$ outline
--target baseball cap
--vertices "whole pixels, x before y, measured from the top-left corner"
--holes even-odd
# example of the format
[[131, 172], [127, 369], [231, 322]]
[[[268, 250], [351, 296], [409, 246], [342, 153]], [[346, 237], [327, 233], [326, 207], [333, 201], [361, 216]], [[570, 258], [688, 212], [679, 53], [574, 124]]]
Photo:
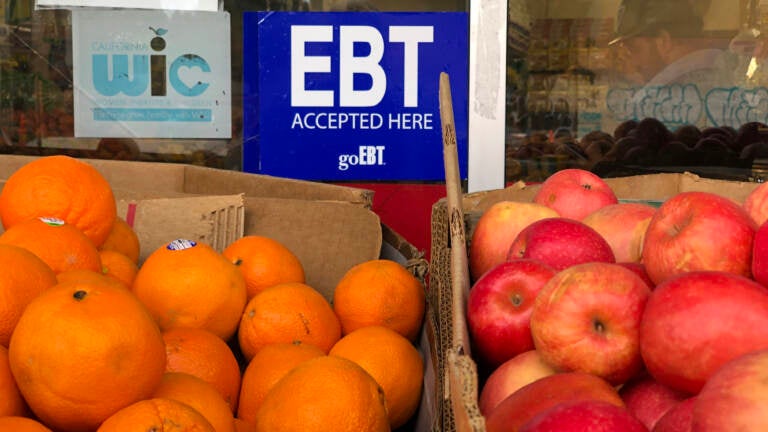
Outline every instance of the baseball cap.
[[630, 37], [636, 36], [662, 28], [668, 30], [676, 36], [692, 36], [700, 33], [703, 27], [702, 11], [700, 5], [694, 5], [694, 0], [622, 0], [617, 13], [616, 30], [616, 37], [608, 43], [612, 45]]

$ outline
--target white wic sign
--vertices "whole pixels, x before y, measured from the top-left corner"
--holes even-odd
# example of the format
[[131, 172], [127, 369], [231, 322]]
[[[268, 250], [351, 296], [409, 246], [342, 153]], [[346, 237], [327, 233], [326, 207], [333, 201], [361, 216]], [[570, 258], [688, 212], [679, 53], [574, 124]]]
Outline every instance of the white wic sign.
[[60, 8], [83, 7], [116, 8], [147, 9], [177, 10], [198, 11], [218, 11], [218, 0], [36, 0], [36, 7], [41, 8]]

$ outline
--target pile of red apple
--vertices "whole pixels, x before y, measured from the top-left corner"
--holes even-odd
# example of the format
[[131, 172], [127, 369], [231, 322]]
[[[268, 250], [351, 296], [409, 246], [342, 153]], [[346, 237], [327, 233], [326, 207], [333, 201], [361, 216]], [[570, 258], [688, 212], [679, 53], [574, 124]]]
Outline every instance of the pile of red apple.
[[619, 200], [606, 181], [583, 169], [566, 169], [547, 177], [531, 202], [503, 201], [492, 205], [478, 220], [469, 245], [469, 262], [472, 285], [468, 296], [467, 317], [473, 356], [480, 372], [479, 409], [485, 418], [487, 431], [556, 432], [703, 432], [768, 431], [768, 195], [768, 184], [758, 185], [742, 203], [713, 192], [680, 192], [657, 206]]

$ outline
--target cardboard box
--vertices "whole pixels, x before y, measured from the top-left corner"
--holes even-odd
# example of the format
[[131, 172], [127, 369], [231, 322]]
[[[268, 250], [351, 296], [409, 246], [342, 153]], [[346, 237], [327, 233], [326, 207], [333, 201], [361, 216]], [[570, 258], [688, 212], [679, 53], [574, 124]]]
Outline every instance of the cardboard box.
[[[143, 262], [149, 254], [169, 241], [178, 238], [183, 238], [207, 243], [219, 251], [223, 250], [227, 245], [243, 235], [244, 225], [244, 194], [230, 195], [196, 195], [170, 192], [162, 193], [146, 193], [114, 189], [118, 215], [128, 222], [136, 232], [141, 246], [139, 262]], [[6, 181], [0, 179], [0, 190]], [[3, 178], [9, 173], [0, 171]], [[0, 224], [0, 233], [5, 231]]]
[[[107, 179], [115, 189], [153, 195], [172, 193], [178, 193], [204, 195], [221, 194], [242, 194], [246, 196], [316, 200], [328, 200], [348, 202], [370, 208], [372, 201], [373, 191], [326, 184], [218, 169], [192, 165], [169, 163], [88, 159]], [[34, 156], [2, 155], [0, 159], [0, 178], [6, 178], [8, 174], [37, 157]]]
[[[469, 288], [464, 277], [469, 273], [467, 256], [464, 251], [468, 250], [473, 230], [481, 214], [495, 203], [505, 200], [531, 202], [540, 185], [527, 186], [519, 182], [507, 188], [462, 195], [461, 208], [449, 208], [447, 199], [442, 199], [433, 205], [431, 222], [432, 242], [432, 252], [430, 264], [430, 301], [439, 312], [438, 343], [438, 368], [443, 379], [437, 383], [437, 393], [443, 395], [438, 408], [443, 430], [470, 431], [478, 432], [485, 431], [485, 422], [477, 406], [480, 387], [476, 366], [471, 356], [468, 331], [465, 318], [466, 296]], [[708, 191], [727, 197], [740, 204], [759, 183], [752, 183], [702, 178], [690, 173], [676, 174], [657, 174], [605, 179], [622, 202], [640, 201], [657, 205], [677, 193], [685, 191]], [[458, 242], [464, 242], [464, 247], [452, 248]], [[462, 250], [464, 255], [455, 254], [453, 250]]]
[[[297, 255], [305, 268], [307, 283], [330, 300], [337, 282], [349, 268], [363, 261], [378, 258], [390, 259], [401, 263], [424, 283], [429, 267], [423, 253], [396, 232], [382, 223], [376, 213], [371, 211], [373, 192], [365, 189], [178, 164], [87, 159], [109, 181], [115, 192], [119, 214], [124, 217], [132, 215], [135, 230], [139, 233], [143, 259], [156, 248], [179, 237], [208, 242], [220, 250], [234, 239], [244, 235], [265, 235], [281, 241]], [[412, 431], [423, 432], [439, 431], [436, 404], [436, 355], [437, 327], [432, 306], [428, 305], [421, 337], [418, 346], [425, 359], [425, 379], [421, 404], [417, 415], [398, 432]], [[0, 179], [4, 179], [35, 157], [2, 155], [0, 159]]]
[[[210, 241], [219, 251], [230, 240], [245, 234], [259, 234], [273, 237], [295, 250], [305, 267], [308, 282], [327, 296], [339, 277], [352, 265], [367, 259], [378, 257], [381, 249], [382, 227], [377, 215], [370, 211], [373, 192], [362, 189], [180, 164], [88, 159], [90, 163], [99, 170], [112, 185], [118, 202], [120, 215], [126, 217], [131, 209], [141, 218], [133, 221], [142, 241], [142, 259], [166, 241], [174, 240], [181, 232], [187, 232], [193, 240]], [[0, 179], [4, 179], [35, 157], [4, 155], [0, 158]], [[215, 203], [210, 196], [219, 197]]]

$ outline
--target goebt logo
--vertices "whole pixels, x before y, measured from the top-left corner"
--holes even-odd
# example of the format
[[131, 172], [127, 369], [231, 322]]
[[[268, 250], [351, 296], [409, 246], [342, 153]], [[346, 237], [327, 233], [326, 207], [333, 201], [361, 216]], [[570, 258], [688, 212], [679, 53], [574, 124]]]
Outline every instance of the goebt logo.
[[[92, 54], [92, 74], [94, 87], [98, 93], [104, 96], [114, 96], [121, 93], [127, 96], [137, 96], [146, 95], [149, 88], [151, 96], [167, 96], [169, 84], [175, 93], [183, 96], [194, 97], [202, 94], [209, 88], [209, 83], [196, 78], [189, 86], [180, 76], [180, 72], [184, 69], [195, 70], [207, 74], [212, 70], [205, 59], [195, 54], [184, 54], [171, 61], [169, 67], [167, 57], [162, 53], [166, 46], [166, 42], [163, 36], [167, 33], [167, 29], [149, 27], [154, 36], [150, 41], [149, 48], [158, 54]], [[140, 44], [131, 45], [136, 51], [140, 48], [146, 49], [146, 44]]]

